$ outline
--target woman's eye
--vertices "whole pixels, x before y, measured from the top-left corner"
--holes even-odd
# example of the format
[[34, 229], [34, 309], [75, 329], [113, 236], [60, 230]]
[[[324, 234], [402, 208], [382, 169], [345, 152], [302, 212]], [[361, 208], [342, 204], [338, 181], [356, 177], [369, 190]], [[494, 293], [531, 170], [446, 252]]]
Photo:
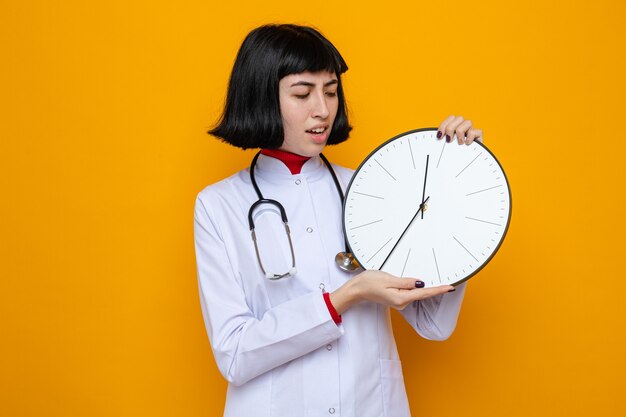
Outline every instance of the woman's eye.
[[305, 99], [309, 96], [308, 92], [307, 94], [297, 95], [295, 95], [296, 98], [301, 99]]
[[337, 96], [337, 92], [333, 91], [328, 91], [330, 92], [326, 92], [326, 95], [329, 97], [335, 97]]

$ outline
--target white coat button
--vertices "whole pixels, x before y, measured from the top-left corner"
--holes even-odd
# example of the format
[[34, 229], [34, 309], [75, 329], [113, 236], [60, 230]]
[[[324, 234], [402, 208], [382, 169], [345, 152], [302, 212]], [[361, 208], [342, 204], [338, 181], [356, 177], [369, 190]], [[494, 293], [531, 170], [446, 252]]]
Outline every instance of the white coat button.
[[314, 230], [310, 227], [307, 227], [306, 231], [309, 233], [312, 233], [313, 231]]
[[299, 179], [298, 178], [295, 182], [296, 185], [300, 185], [301, 184], [301, 180]]
[[320, 289], [323, 290], [325, 289], [325, 285], [324, 283], [320, 283], [319, 286]]
[[331, 344], [328, 344], [326, 347], [327, 350], [329, 351], [333, 350], [331, 349], [333, 348]]
[[335, 409], [331, 407], [331, 409], [330, 407], [328, 411], [330, 414], [334, 414], [335, 413]]

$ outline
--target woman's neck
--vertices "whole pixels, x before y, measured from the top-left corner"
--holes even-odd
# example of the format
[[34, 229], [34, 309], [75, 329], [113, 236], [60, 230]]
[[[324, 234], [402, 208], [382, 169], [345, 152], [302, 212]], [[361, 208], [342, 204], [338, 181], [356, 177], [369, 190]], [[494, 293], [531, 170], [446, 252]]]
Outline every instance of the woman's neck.
[[301, 171], [303, 164], [311, 158], [309, 157], [299, 155], [289, 152], [277, 149], [262, 149], [261, 152], [264, 155], [272, 157], [278, 159], [284, 163], [290, 171], [292, 175], [299, 174]]

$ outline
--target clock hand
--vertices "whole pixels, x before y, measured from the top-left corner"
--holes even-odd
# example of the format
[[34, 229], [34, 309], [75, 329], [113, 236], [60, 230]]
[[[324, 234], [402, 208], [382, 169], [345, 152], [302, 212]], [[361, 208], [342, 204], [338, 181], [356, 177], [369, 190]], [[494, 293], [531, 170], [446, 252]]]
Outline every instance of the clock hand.
[[420, 205], [417, 211], [409, 223], [406, 227], [393, 247], [379, 268], [381, 271], [383, 267], [405, 234], [419, 213], [422, 212], [424, 208], [426, 203], [429, 200], [430, 196], [428, 196]]
[[[426, 186], [428, 169], [429, 155], [427, 155], [426, 164], [425, 174], [424, 179], [423, 191], [422, 202], [421, 206], [423, 206], [425, 202], [424, 198], [425, 196], [425, 190]], [[424, 210], [422, 210], [421, 215], [422, 220], [424, 217]]]

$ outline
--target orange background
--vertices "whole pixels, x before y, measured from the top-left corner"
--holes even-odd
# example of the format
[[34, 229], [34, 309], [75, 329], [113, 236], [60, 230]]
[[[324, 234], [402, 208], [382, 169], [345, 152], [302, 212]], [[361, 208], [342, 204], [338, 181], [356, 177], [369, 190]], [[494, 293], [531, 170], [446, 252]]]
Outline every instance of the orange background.
[[0, 324], [0, 416], [216, 416], [222, 413], [226, 385], [216, 368], [203, 325], [197, 293], [192, 227], [194, 197], [203, 187], [249, 165], [252, 154], [228, 146], [204, 134], [219, 115], [232, 62], [244, 35], [255, 26], [268, 22], [293, 22], [315, 25], [334, 42], [350, 66], [344, 82], [355, 128], [350, 141], [325, 152], [331, 160], [353, 168], [379, 143], [405, 130], [436, 125], [449, 114], [462, 114], [485, 130], [485, 141], [502, 162], [511, 183], [514, 206], [510, 231], [498, 255], [470, 284], [456, 333], [444, 344], [420, 340], [395, 313], [394, 320], [411, 407], [415, 416], [625, 416], [624, 395], [626, 320], [623, 211], [626, 6], [624, 1], [429, 2], [389, 1], [370, 6], [354, 1], [324, 3], [169, 1], [1, 1], [0, 6], [0, 276]]

